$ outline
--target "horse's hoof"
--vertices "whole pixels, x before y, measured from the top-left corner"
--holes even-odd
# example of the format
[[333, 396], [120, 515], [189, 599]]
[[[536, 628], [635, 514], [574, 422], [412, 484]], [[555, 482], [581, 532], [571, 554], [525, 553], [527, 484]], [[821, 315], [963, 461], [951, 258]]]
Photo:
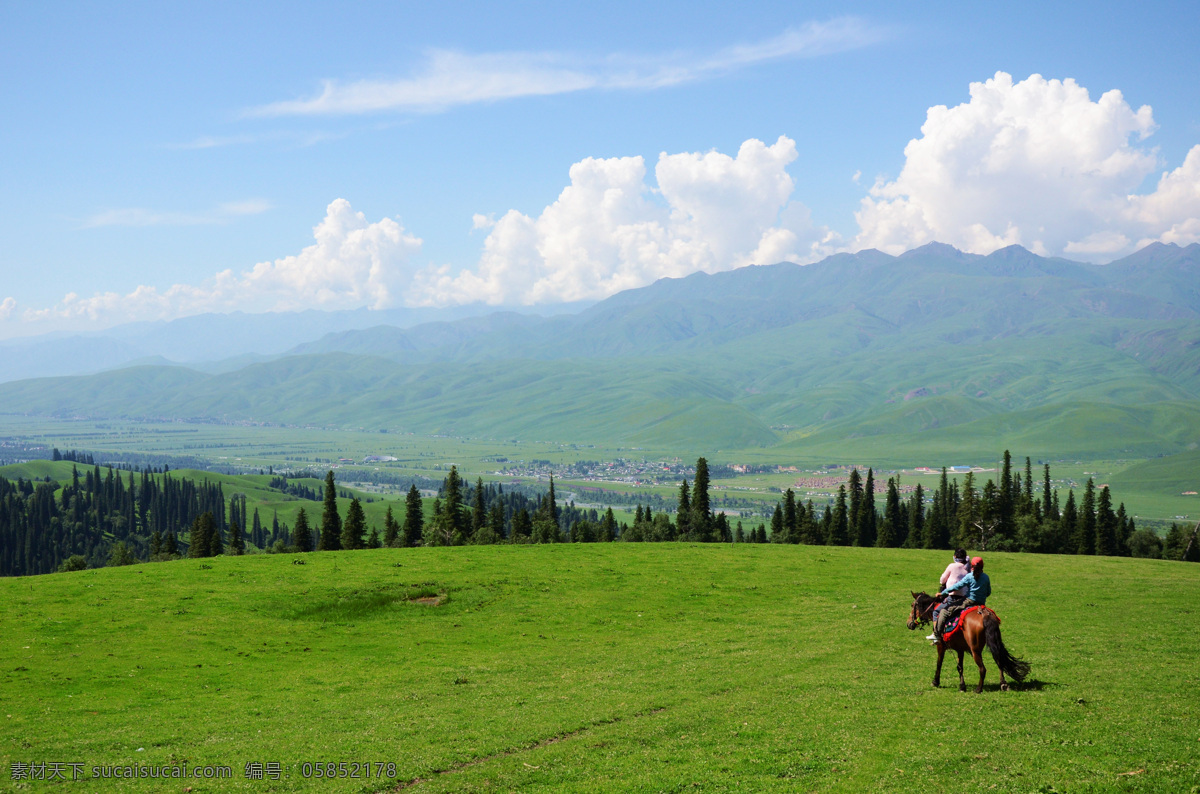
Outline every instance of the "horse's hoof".
[[1001, 691], [1009, 691], [1010, 687], [1007, 683], [1005, 683], [1000, 686]]
[[976, 694], [981, 694], [983, 690], [982, 687], [978, 687], [974, 690]]
[[940, 688], [940, 682], [936, 679], [932, 681], [932, 686], [935, 688]]
[[967, 688], [966, 688], [965, 684], [960, 684], [959, 691], [961, 692], [965, 692]]

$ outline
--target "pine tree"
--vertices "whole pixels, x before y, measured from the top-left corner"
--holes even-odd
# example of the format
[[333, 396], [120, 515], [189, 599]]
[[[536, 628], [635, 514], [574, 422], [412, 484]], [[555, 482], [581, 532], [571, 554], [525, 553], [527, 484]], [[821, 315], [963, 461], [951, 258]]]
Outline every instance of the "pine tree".
[[445, 524], [445, 529], [449, 545], [462, 545], [466, 543], [467, 539], [469, 524], [463, 513], [463, 504], [461, 488], [461, 479], [454, 464], [446, 480], [444, 490], [444, 502], [442, 506]]
[[1118, 541], [1118, 519], [1112, 508], [1112, 500], [1109, 487], [1105, 485], [1100, 492], [1097, 505], [1096, 524], [1096, 555], [1116, 556], [1119, 550]]
[[785, 534], [784, 514], [781, 507], [778, 503], [775, 507], [771, 522], [771, 533], [770, 540], [774, 543], [782, 543], [786, 541]]
[[789, 487], [785, 492], [782, 518], [783, 532], [780, 541], [791, 543], [799, 543], [799, 531], [797, 510], [794, 491]]
[[1073, 489], [1068, 492], [1067, 500], [1062, 509], [1060, 521], [1060, 528], [1057, 534], [1058, 546], [1056, 552], [1078, 554], [1078, 531], [1079, 517]]
[[192, 522], [189, 535], [188, 558], [202, 558], [208, 556], [208, 538], [206, 537], [200, 516], [196, 516]]
[[382, 543], [377, 529], [373, 524], [366, 542], [366, 547], [370, 549], [376, 549], [381, 548]]
[[922, 485], [918, 481], [910, 502], [909, 513], [909, 524], [905, 544], [905, 548], [925, 548], [925, 523], [924, 490]]
[[210, 512], [206, 512], [202, 517], [202, 524], [206, 524], [204, 531], [205, 536], [208, 541], [208, 557], [224, 555], [224, 546], [223, 542], [222, 531], [215, 520], [214, 514]]
[[416, 485], [412, 484], [406, 497], [406, 509], [402, 540], [402, 545], [410, 547], [419, 546], [423, 543], [424, 521], [422, 500]]
[[1024, 477], [1022, 481], [1023, 490], [1021, 503], [1019, 511], [1021, 515], [1033, 515], [1037, 509], [1033, 499], [1031, 458], [1027, 456], [1025, 462], [1025, 466]]
[[828, 545], [842, 546], [849, 545], [850, 540], [849, 536], [847, 494], [846, 486], [844, 484], [839, 486]]
[[305, 509], [302, 507], [297, 514], [295, 526], [293, 532], [293, 544], [298, 552], [309, 552], [313, 550], [313, 540]]
[[179, 554], [176, 536], [174, 532], [167, 532], [164, 549], [166, 555], [173, 557]]
[[162, 538], [161, 534], [157, 529], [151, 534], [150, 543], [150, 555], [152, 560], [157, 557], [162, 553]]
[[863, 488], [861, 476], [856, 468], [852, 468], [850, 473], [847, 487], [848, 507], [848, 523], [851, 545], [859, 545], [858, 532], [863, 499]]
[[1060, 517], [1055, 514], [1051, 484], [1050, 471], [1050, 467], [1048, 463], [1044, 465], [1042, 495], [1042, 514], [1045, 519], [1057, 519]]
[[693, 537], [698, 541], [705, 542], [712, 540], [712, 525], [713, 519], [710, 506], [709, 489], [709, 476], [707, 462], [703, 456], [697, 460], [695, 478], [693, 482], [691, 505], [692, 516], [691, 520]]
[[230, 530], [229, 551], [232, 556], [239, 556], [244, 555], [245, 548], [245, 544], [241, 528], [238, 521], [231, 522]]
[[862, 546], [875, 546], [878, 530], [878, 521], [875, 508], [874, 493], [874, 483], [873, 468], [869, 467], [863, 490], [856, 529], [857, 545]]
[[341, 549], [341, 521], [336, 500], [336, 490], [333, 471], [329, 470], [325, 479], [324, 494], [324, 501], [318, 551], [332, 551]]
[[900, 526], [902, 521], [899, 489], [895, 478], [889, 478], [885, 503], [883, 523], [881, 523], [875, 546], [880, 547], [889, 547], [893, 548], [900, 545], [896, 528]]
[[392, 506], [388, 505], [385, 516], [385, 529], [383, 539], [383, 545], [390, 548], [397, 546], [399, 535], [399, 525], [394, 516]]
[[353, 498], [349, 506], [347, 516], [343, 526], [340, 542], [341, 548], [349, 550], [356, 550], [365, 548], [365, 516], [359, 499]]
[[[532, 520], [526, 507], [521, 507], [513, 514], [512, 521], [512, 534], [510, 540], [515, 543], [520, 543], [529, 542], [531, 538], [533, 530]], [[610, 507], [609, 512], [609, 519], [612, 512]]]
[[1095, 507], [1096, 499], [1094, 480], [1090, 477], [1085, 487], [1084, 497], [1079, 507], [1079, 514], [1076, 526], [1075, 546], [1078, 554], [1096, 554], [1096, 522]]
[[470, 534], [472, 537], [476, 536], [486, 523], [486, 510], [484, 498], [484, 486], [481, 477], [477, 477], [477, 481], [473, 496]]
[[616, 523], [614, 514], [612, 508], [608, 507], [600, 526], [600, 531], [598, 537], [599, 542], [613, 542], [616, 538]]
[[676, 522], [677, 526], [677, 536], [682, 539], [689, 536], [691, 529], [691, 505], [688, 484], [686, 479], [682, 479], [678, 499]]
[[997, 533], [1003, 538], [1012, 538], [1015, 534], [1015, 498], [1011, 465], [1011, 456], [1009, 450], [1005, 450], [999, 486], [999, 508]]

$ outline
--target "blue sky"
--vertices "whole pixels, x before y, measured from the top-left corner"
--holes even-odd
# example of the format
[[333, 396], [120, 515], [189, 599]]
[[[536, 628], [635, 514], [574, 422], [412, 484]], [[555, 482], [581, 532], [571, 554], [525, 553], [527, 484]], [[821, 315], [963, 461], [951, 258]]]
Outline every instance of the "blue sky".
[[[1200, 232], [1200, 153], [1184, 167], [1200, 138], [1200, 19], [1191, 4], [1037, 4], [753, 3], [640, 3], [572, 4], [364, 3], [348, 9], [312, 4], [208, 4], [187, 8], [148, 4], [5, 4], [0, 10], [0, 147], [0, 337], [215, 311], [487, 302], [502, 305], [593, 299], [664, 276], [786, 259], [806, 264], [834, 251], [870, 246], [897, 251], [934, 238], [983, 253], [1014, 241], [1045, 253], [1104, 262], [1152, 239], [1188, 243]], [[930, 107], [958, 109], [922, 134]]]

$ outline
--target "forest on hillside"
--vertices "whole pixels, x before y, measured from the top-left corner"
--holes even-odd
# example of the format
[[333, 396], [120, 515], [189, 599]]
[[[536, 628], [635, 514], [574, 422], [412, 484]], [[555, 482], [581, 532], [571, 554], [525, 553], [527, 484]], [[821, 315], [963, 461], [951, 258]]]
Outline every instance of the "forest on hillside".
[[1039, 483], [1027, 457], [1023, 472], [1014, 471], [1008, 452], [997, 482], [990, 479], [979, 488], [971, 473], [960, 484], [943, 473], [938, 487], [928, 494], [919, 483], [908, 498], [902, 497], [898, 477], [889, 478], [882, 505], [876, 504], [874, 472], [853, 470], [830, 505], [799, 502], [790, 488], [784, 493], [769, 522], [748, 527], [713, 508], [709, 493], [709, 468], [705, 458], [698, 459], [692, 484], [682, 479], [673, 511], [638, 505], [632, 523], [616, 521], [613, 511], [559, 504], [553, 479], [543, 494], [481, 481], [466, 484], [453, 466], [443, 481], [428, 517], [416, 482], [411, 485], [400, 516], [388, 505], [383, 527], [367, 526], [360, 499], [352, 498], [344, 516], [339, 510], [333, 471], [327, 472], [321, 493], [278, 477], [271, 486], [313, 502], [312, 516], [302, 507], [291, 526], [248, 509], [245, 494], [225, 495], [222, 484], [171, 476], [169, 471], [101, 469], [87, 458], [63, 458], [85, 463], [83, 473], [74, 465], [70, 482], [0, 479], [0, 575], [28, 575], [103, 566], [231, 554], [352, 550], [364, 548], [514, 543], [602, 542], [739, 542], [997, 551], [1124, 556], [1200, 561], [1196, 529], [1174, 523], [1164, 538], [1148, 528], [1139, 528], [1108, 489], [1089, 480], [1078, 497], [1073, 488], [1063, 497], [1051, 484], [1049, 464], [1043, 466]]

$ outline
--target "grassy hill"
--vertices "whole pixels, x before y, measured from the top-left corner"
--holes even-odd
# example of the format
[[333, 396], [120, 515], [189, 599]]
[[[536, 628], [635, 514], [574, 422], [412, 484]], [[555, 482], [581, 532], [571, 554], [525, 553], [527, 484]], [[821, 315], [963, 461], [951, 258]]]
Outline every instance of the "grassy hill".
[[214, 375], [170, 367], [140, 367], [88, 377], [32, 380], [0, 385], [0, 403], [10, 413], [386, 429], [431, 434], [604, 443], [706, 451], [814, 444], [820, 450], [846, 444], [862, 460], [912, 445], [964, 455], [1020, 447], [1048, 456], [1177, 454], [1200, 442], [1200, 305], [1186, 281], [1200, 278], [1200, 246], [1154, 246], [1106, 267], [1042, 258], [1015, 246], [981, 258], [931, 244], [896, 258], [874, 251], [836, 256], [812, 266], [774, 265], [671, 279], [615, 296], [575, 315], [540, 318], [507, 313], [405, 329], [386, 326], [334, 334], [295, 349], [294, 355]]
[[[6, 642], [0, 645], [5, 720], [0, 723], [0, 762], [58, 760], [100, 764], [229, 764], [235, 781], [176, 780], [166, 790], [393, 791], [406, 782], [419, 791], [505, 790], [546, 791], [741, 789], [761, 791], [930, 791], [952, 776], [955, 789], [1015, 791], [1186, 791], [1200, 783], [1196, 725], [1200, 580], [1192, 565], [1154, 561], [991, 554], [988, 559], [1006, 644], [1033, 665], [1029, 684], [1003, 694], [988, 654], [989, 684], [983, 695], [930, 688], [934, 651], [905, 625], [912, 590], [930, 586], [945, 563], [943, 552], [808, 547], [592, 544], [555, 546], [412, 549], [180, 561], [1, 581]], [[390, 762], [381, 779], [305, 779], [303, 762]], [[246, 782], [246, 762], [280, 762], [285, 778], [271, 785]], [[88, 781], [86, 790], [164, 790], [162, 781]], [[439, 595], [440, 606], [412, 599]]]

